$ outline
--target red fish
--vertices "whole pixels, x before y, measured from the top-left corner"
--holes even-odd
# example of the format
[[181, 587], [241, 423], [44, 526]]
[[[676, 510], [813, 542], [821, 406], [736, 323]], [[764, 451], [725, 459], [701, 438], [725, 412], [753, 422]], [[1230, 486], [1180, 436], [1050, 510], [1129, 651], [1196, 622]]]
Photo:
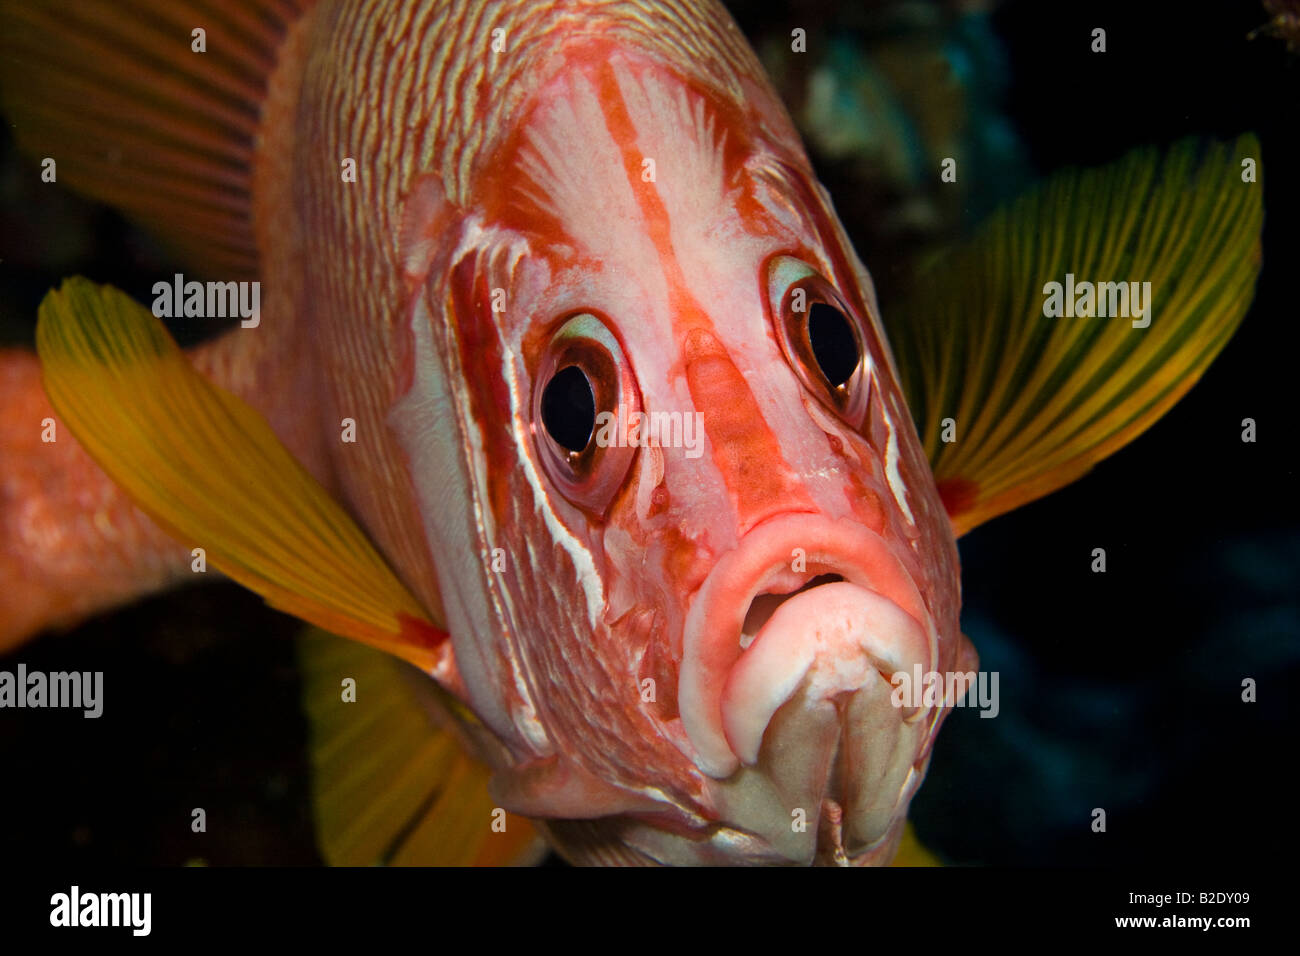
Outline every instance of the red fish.
[[[1102, 172], [1072, 173], [1001, 214], [900, 309], [890, 352], [875, 295], [784, 110], [732, 20], [714, 2], [261, 2], [186, 3], [2, 3], [4, 105], [27, 152], [56, 159], [59, 180], [118, 206], [168, 240], [205, 279], [261, 283], [259, 319], [184, 355], [149, 311], [115, 290], [73, 279], [43, 303], [35, 357], [6, 353], [0, 366], [4, 495], [0, 502], [1, 637], [7, 644], [179, 580], [206, 560], [278, 607], [416, 665], [422, 688], [376, 657], [307, 656], [322, 747], [319, 818], [328, 857], [342, 862], [499, 861], [526, 853], [532, 830], [498, 811], [529, 816], [571, 861], [605, 863], [889, 863], [951, 699], [900, 700], [897, 674], [974, 674], [977, 655], [961, 632], [957, 533], [1071, 480], [1149, 425], [1195, 381], [1245, 313], [1259, 261], [1260, 194], [1236, 174], [1253, 142], [1138, 156]], [[1148, 325], [1084, 308], [1051, 318], [1039, 290], [1068, 275], [1083, 282], [1151, 281]], [[340, 678], [405, 715], [350, 709]], [[195, 314], [209, 310], [210, 294], [180, 285]]]

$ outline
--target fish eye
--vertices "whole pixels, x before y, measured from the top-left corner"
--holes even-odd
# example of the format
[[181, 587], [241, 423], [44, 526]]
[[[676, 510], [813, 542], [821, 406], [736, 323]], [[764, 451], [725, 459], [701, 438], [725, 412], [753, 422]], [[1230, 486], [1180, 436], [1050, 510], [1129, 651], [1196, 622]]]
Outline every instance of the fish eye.
[[542, 393], [541, 409], [543, 425], [554, 441], [574, 455], [581, 453], [592, 438], [595, 427], [595, 394], [586, 375], [577, 365], [570, 365], [558, 371], [545, 386]]
[[837, 389], [846, 386], [857, 368], [861, 358], [858, 342], [848, 318], [836, 307], [824, 302], [813, 302], [808, 317], [807, 332], [813, 354], [819, 367], [831, 386]]
[[855, 429], [864, 421], [869, 392], [869, 369], [865, 348], [866, 334], [863, 324], [844, 303], [831, 284], [812, 267], [790, 256], [776, 256], [770, 264], [768, 271], [768, 294], [778, 338], [785, 356], [804, 384]]
[[601, 518], [626, 478], [636, 447], [618, 440], [618, 424], [640, 409], [639, 394], [634, 377], [617, 337], [602, 319], [586, 311], [565, 320], [544, 349], [534, 383], [532, 432], [541, 464], [550, 482], [573, 504]]

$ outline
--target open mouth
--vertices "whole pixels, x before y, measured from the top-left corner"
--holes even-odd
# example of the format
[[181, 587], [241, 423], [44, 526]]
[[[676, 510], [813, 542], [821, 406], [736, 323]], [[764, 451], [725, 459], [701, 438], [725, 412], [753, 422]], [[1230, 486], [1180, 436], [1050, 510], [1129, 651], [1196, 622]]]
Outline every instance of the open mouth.
[[[683, 629], [683, 657], [679, 688], [680, 717], [691, 759], [709, 779], [709, 803], [714, 817], [763, 841], [771, 852], [786, 860], [812, 860], [820, 842], [855, 861], [882, 851], [919, 780], [932, 721], [922, 719], [921, 709], [894, 704], [890, 675], [933, 667], [938, 644], [930, 613], [896, 546], [863, 525], [800, 513], [772, 518], [749, 531], [742, 542], [719, 560], [692, 601]], [[834, 836], [817, 822], [824, 806], [835, 806], [840, 822]], [[802, 808], [812, 825], [805, 831], [791, 830], [791, 813]], [[795, 554], [805, 562], [798, 572], [790, 565]]]
[[[763, 730], [759, 724], [804, 684], [806, 693], [833, 693], [832, 684], [850, 690], [877, 668], [892, 673], [897, 665], [929, 660], [928, 612], [912, 579], [883, 537], [859, 525], [799, 514], [770, 519], [748, 533], [742, 544], [719, 561], [691, 603], [683, 629], [683, 658], [679, 687], [682, 727], [693, 748], [692, 759], [710, 778], [725, 779], [749, 762]], [[806, 562], [806, 570], [793, 571], [790, 557], [798, 552]], [[742, 727], [745, 746], [728, 734]]]
[[[745, 765], [756, 765], [769, 725], [789, 700], [796, 711], [827, 717], [838, 707], [837, 701], [848, 699], [881, 681], [888, 687], [891, 675], [925, 662], [927, 646], [926, 635], [919, 623], [882, 594], [845, 580], [825, 580], [836, 575], [825, 574], [786, 594], [766, 594], [757, 611], [750, 609], [757, 630], [727, 672], [721, 689], [720, 706], [724, 735], [732, 753]], [[886, 714], [894, 721], [911, 715], [901, 712]]]
[[759, 632], [781, 605], [791, 598], [825, 584], [841, 582], [845, 580], [840, 574], [818, 574], [795, 590], [784, 592], [765, 591], [754, 598], [742, 624], [739, 641], [741, 649], [747, 649]]
[[[886, 596], [840, 575], [822, 571], [792, 591], [762, 594], [750, 601], [741, 642], [749, 641], [726, 673], [719, 701], [722, 728], [727, 745], [743, 769], [728, 788], [719, 788], [724, 817], [762, 836], [776, 853], [793, 860], [819, 853], [858, 862], [889, 851], [888, 843], [923, 772], [924, 745], [930, 726], [917, 708], [903, 708], [894, 701], [890, 675], [928, 663], [928, 642], [925, 628]], [[810, 818], [827, 814], [826, 823], [805, 835], [789, 831], [789, 813], [802, 807]], [[753, 810], [768, 799], [766, 814]], [[798, 583], [787, 578], [777, 588]]]

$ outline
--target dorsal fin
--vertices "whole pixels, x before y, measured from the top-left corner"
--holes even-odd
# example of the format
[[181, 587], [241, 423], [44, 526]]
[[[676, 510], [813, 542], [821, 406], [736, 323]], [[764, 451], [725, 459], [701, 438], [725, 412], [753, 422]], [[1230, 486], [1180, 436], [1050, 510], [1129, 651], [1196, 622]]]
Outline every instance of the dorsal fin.
[[[228, 278], [252, 278], [258, 265], [251, 206], [254, 152], [277, 52], [290, 26], [315, 0], [35, 0], [0, 0], [0, 102], [23, 150], [38, 160], [55, 159], [56, 181], [116, 207], [165, 240], [198, 271]], [[193, 32], [201, 29], [203, 53]]]

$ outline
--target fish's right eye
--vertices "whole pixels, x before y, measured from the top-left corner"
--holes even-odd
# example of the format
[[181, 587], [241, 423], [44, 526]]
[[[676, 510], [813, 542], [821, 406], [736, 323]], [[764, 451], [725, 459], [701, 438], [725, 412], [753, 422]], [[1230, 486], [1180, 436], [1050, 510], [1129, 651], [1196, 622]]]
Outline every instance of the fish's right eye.
[[543, 425], [553, 441], [569, 452], [570, 456], [581, 454], [592, 439], [596, 421], [595, 396], [590, 381], [578, 365], [570, 365], [558, 371], [545, 386], [542, 393], [541, 410]]
[[552, 484], [572, 503], [601, 518], [626, 476], [636, 449], [628, 443], [611, 440], [620, 424], [641, 407], [636, 382], [616, 336], [602, 320], [590, 313], [582, 313], [567, 320], [552, 338], [540, 362], [534, 386], [532, 431], [542, 466]]

